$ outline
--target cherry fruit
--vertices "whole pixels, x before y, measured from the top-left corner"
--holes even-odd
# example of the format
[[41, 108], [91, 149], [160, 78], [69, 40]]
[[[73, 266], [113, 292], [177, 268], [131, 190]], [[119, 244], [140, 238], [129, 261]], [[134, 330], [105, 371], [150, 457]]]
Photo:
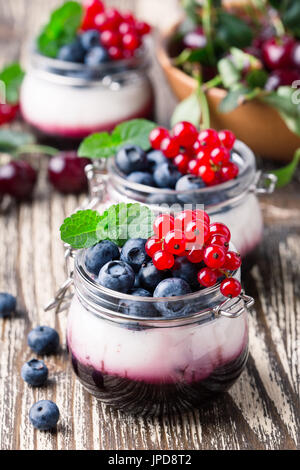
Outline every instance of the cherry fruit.
[[79, 193], [84, 191], [87, 189], [88, 183], [87, 177], [84, 168], [90, 163], [89, 159], [78, 157], [76, 152], [71, 151], [69, 152], [63, 152], [51, 158], [48, 167], [48, 178], [52, 185], [59, 191], [66, 194], [69, 193]]
[[19, 160], [13, 160], [7, 164], [0, 167], [0, 186], [2, 194], [7, 194], [13, 197], [18, 200], [23, 200], [30, 199], [32, 195], [37, 179], [37, 174], [33, 167], [29, 163], [25, 161]]

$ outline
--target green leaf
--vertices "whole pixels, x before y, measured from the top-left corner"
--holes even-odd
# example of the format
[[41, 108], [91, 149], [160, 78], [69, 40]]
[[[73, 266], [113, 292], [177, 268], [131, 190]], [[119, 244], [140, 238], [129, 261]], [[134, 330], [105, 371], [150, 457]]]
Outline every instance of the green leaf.
[[277, 182], [276, 187], [278, 188], [283, 187], [290, 183], [296, 170], [300, 160], [300, 149], [297, 149], [295, 153], [292, 162], [282, 168], [279, 169], [272, 172], [277, 178]]
[[69, 244], [75, 249], [87, 248], [92, 246], [96, 244], [99, 240], [97, 236], [97, 228], [101, 218], [100, 214], [96, 211], [90, 210], [85, 210], [77, 212], [70, 217], [66, 219], [60, 228], [61, 236], [62, 241]]
[[200, 103], [198, 97], [197, 92], [194, 92], [187, 98], [178, 104], [175, 109], [171, 118], [171, 126], [173, 126], [177, 123], [183, 121], [188, 121], [192, 123], [197, 127], [199, 127], [201, 119], [201, 110]]
[[147, 150], [150, 148], [149, 137], [150, 132], [156, 127], [156, 124], [150, 121], [143, 119], [136, 119], [122, 123], [117, 126], [111, 134], [105, 132], [93, 134], [82, 141], [77, 154], [81, 157], [85, 157], [98, 159], [99, 158], [108, 158], [112, 156], [123, 146], [127, 144], [140, 146], [143, 150]]
[[18, 63], [12, 63], [4, 68], [0, 73], [0, 82], [2, 81], [5, 85], [5, 96], [6, 102], [10, 104], [14, 104], [18, 103], [19, 99], [19, 92], [22, 81], [24, 77], [24, 72], [21, 67]]
[[287, 86], [277, 88], [279, 89], [275, 92], [272, 92], [266, 95], [261, 98], [264, 102], [277, 109], [282, 118], [285, 122], [287, 126], [291, 131], [300, 136], [300, 104], [295, 101], [294, 97], [294, 93], [297, 93], [297, 90]]
[[43, 29], [37, 40], [37, 46], [40, 53], [47, 56], [54, 58], [57, 56], [59, 50], [63, 45], [71, 43], [75, 39], [77, 31], [81, 23], [83, 12], [83, 8], [77, 1], [68, 1], [52, 13], [49, 23]]
[[122, 247], [129, 238], [149, 238], [153, 232], [153, 222], [155, 217], [148, 207], [137, 203], [133, 204], [120, 203], [110, 207], [101, 215], [96, 211], [90, 210], [78, 211], [70, 217], [66, 219], [60, 229], [61, 235], [61, 239], [76, 249], [88, 248], [103, 240], [107, 239], [115, 242], [118, 246]]
[[250, 90], [247, 88], [242, 86], [234, 90], [229, 90], [227, 94], [223, 100], [221, 102], [219, 106], [219, 111], [223, 113], [227, 113], [232, 111], [240, 105], [242, 100], [246, 97]]
[[282, 14], [282, 19], [284, 26], [292, 32], [299, 37], [300, 35], [300, 1], [290, 0], [285, 2], [286, 6]]
[[33, 135], [28, 133], [10, 130], [8, 129], [0, 129], [0, 152], [14, 153], [18, 148], [24, 145], [29, 145], [34, 143], [35, 139]]
[[254, 88], [258, 87], [260, 88], [264, 88], [268, 78], [268, 74], [265, 70], [261, 69], [255, 69], [257, 70], [252, 70], [247, 74], [246, 79], [247, 83], [249, 87]]
[[253, 38], [253, 34], [252, 30], [243, 20], [236, 16], [230, 14], [224, 11], [220, 11], [218, 15], [217, 25], [216, 30], [216, 38], [218, 42], [223, 48], [226, 52], [232, 46], [242, 49], [250, 45]]
[[218, 70], [222, 80], [222, 82], [225, 88], [229, 88], [230, 89], [231, 87], [239, 82], [241, 78], [241, 74], [237, 67], [230, 58], [222, 58], [218, 63]]

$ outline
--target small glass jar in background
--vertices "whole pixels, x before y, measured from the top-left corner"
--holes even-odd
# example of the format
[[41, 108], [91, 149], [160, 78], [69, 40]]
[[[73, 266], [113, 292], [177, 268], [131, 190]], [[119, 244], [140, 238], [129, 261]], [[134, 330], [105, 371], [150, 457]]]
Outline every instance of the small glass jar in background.
[[80, 140], [92, 133], [111, 130], [118, 124], [124, 121], [135, 118], [151, 118], [153, 113], [154, 99], [152, 86], [147, 74], [147, 70], [150, 62], [146, 45], [133, 59], [107, 63], [91, 68], [86, 65], [62, 61], [45, 57], [33, 50], [30, 56], [29, 66], [21, 88], [20, 101], [21, 111], [24, 118], [38, 133], [42, 137], [53, 138], [61, 142], [78, 144]]
[[[67, 343], [74, 371], [85, 388], [93, 395], [103, 402], [128, 413], [146, 415], [160, 415], [166, 413], [174, 413], [196, 407], [228, 390], [237, 379], [245, 367], [248, 355], [248, 309], [253, 303], [253, 299], [243, 294], [233, 299], [226, 299], [221, 293], [218, 285], [182, 297], [162, 298], [148, 298], [136, 297], [109, 290], [95, 283], [86, 271], [84, 264], [84, 249], [75, 257], [74, 281], [75, 293], [68, 313]], [[142, 315], [136, 317], [128, 315], [128, 308], [133, 302]], [[173, 318], [157, 317], [160, 312], [173, 312]], [[238, 278], [240, 273], [236, 272], [234, 276]]]

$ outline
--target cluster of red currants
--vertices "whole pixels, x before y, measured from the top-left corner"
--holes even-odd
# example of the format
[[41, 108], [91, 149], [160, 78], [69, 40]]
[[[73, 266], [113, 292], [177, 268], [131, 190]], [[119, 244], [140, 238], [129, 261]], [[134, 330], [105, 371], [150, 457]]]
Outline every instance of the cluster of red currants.
[[241, 292], [241, 285], [239, 281], [231, 276], [232, 272], [237, 270], [241, 265], [241, 258], [239, 254], [229, 250], [229, 243], [231, 236], [230, 231], [227, 226], [221, 223], [210, 223], [210, 219], [207, 213], [202, 210], [184, 210], [174, 217], [169, 214], [161, 214], [155, 219], [153, 227], [154, 235], [147, 240], [145, 247], [147, 253], [152, 259], [154, 266], [159, 270], [171, 269], [174, 265], [175, 261], [175, 256], [185, 256], [192, 263], [202, 263], [203, 265], [198, 273], [198, 280], [201, 286], [206, 287], [211, 287], [215, 285], [220, 278], [224, 278], [219, 286], [222, 294], [227, 297], [237, 297]]
[[0, 126], [2, 125], [10, 122], [16, 118], [19, 108], [19, 104], [12, 104], [6, 103], [8, 104], [1, 104], [0, 102]]
[[152, 149], [161, 150], [166, 157], [173, 160], [174, 164], [182, 174], [191, 174], [202, 178], [203, 182], [208, 186], [212, 186], [233, 179], [238, 175], [239, 169], [237, 165], [231, 161], [231, 153], [235, 140], [235, 136], [230, 130], [223, 130], [218, 132], [213, 129], [207, 129], [199, 132], [195, 126], [191, 123], [183, 121], [176, 124], [170, 133], [166, 128], [158, 127], [151, 131], [149, 138]]
[[83, 31], [94, 29], [98, 30], [100, 34], [101, 45], [106, 48], [112, 60], [119, 60], [132, 57], [137, 49], [141, 46], [143, 36], [151, 33], [151, 28], [147, 23], [137, 20], [132, 13], [122, 13], [118, 10], [114, 8], [106, 8], [103, 2], [99, 0], [84, 0], [85, 13], [81, 27]]

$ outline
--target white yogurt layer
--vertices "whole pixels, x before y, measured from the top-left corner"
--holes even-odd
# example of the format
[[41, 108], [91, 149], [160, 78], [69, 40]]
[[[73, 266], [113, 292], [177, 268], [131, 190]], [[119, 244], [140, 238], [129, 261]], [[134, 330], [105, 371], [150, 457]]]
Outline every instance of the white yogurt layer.
[[29, 72], [26, 76], [22, 84], [20, 100], [22, 112], [27, 121], [42, 131], [52, 134], [56, 134], [78, 136], [84, 133], [107, 128], [111, 129], [118, 123], [129, 118], [141, 116], [151, 108], [152, 92], [151, 85], [146, 77], [137, 80], [113, 90], [104, 86], [76, 87], [54, 83]]
[[102, 319], [88, 312], [75, 295], [69, 311], [67, 336], [69, 348], [78, 360], [86, 366], [91, 366], [101, 372], [151, 383], [171, 383], [181, 381], [191, 382], [205, 379], [217, 368], [235, 359], [245, 349], [248, 339], [248, 333], [247, 314], [242, 314], [239, 318], [233, 319], [221, 317], [211, 322], [170, 328], [157, 328], [138, 331], [133, 331]]

